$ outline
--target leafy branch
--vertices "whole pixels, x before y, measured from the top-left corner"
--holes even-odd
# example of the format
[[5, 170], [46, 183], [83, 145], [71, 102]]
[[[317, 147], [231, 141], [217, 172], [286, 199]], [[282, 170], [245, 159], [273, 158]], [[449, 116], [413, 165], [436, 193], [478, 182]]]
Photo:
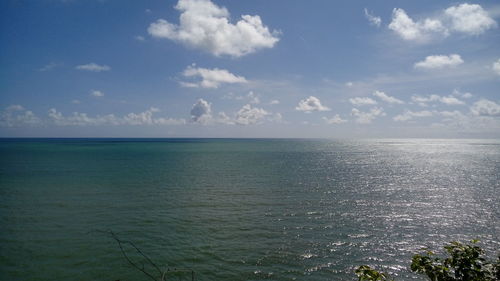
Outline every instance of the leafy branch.
[[[464, 244], [454, 241], [444, 246], [444, 248], [449, 256], [445, 258], [436, 257], [435, 253], [429, 250], [422, 254], [418, 254], [413, 256], [410, 268], [414, 272], [425, 275], [432, 281], [496, 281], [500, 280], [500, 255], [495, 262], [490, 262], [483, 257], [485, 251], [476, 245], [479, 240], [473, 240], [468, 244]], [[355, 272], [358, 275], [359, 281], [381, 281], [390, 280], [386, 273], [381, 273], [368, 266], [364, 265], [357, 268]]]

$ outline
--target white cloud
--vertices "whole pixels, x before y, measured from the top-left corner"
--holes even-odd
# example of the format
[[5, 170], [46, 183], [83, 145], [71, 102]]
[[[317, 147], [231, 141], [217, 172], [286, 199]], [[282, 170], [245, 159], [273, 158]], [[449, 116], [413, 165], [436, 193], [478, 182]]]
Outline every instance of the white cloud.
[[410, 17], [406, 13], [403, 9], [395, 8], [393, 11], [392, 20], [388, 27], [405, 40], [425, 42], [438, 36], [443, 36], [445, 37], [454, 32], [469, 35], [478, 35], [483, 33], [489, 29], [495, 28], [497, 24], [480, 5], [464, 3], [456, 6], [452, 6], [446, 9], [433, 18], [427, 18], [415, 21]]
[[500, 59], [497, 60], [497, 61], [493, 63], [492, 68], [493, 70], [496, 74], [500, 75]]
[[405, 40], [413, 41], [424, 41], [428, 40], [432, 36], [438, 34], [442, 34], [446, 36], [448, 33], [447, 29], [444, 27], [441, 21], [434, 19], [427, 19], [420, 21], [414, 22], [406, 13], [403, 9], [395, 8], [393, 11], [391, 23], [387, 26], [394, 31]]
[[396, 98], [388, 95], [381, 91], [376, 91], [373, 93], [373, 97], [374, 96], [385, 102], [392, 104], [404, 104], [404, 102], [403, 101]]
[[276, 31], [270, 32], [268, 28], [262, 22], [259, 16], [242, 15], [240, 20], [235, 24], [229, 22], [230, 16], [228, 10], [224, 7], [220, 7], [208, 0], [179, 0], [175, 8], [181, 13], [178, 25], [170, 23], [164, 19], [160, 19], [155, 22], [150, 24], [148, 31], [151, 36], [159, 38], [164, 38], [176, 41], [190, 47], [204, 50], [216, 56], [227, 55], [235, 57], [243, 56], [264, 48], [272, 48], [279, 40]]
[[350, 87], [354, 86], [354, 83], [350, 81], [348, 82], [347, 83], [346, 81], [345, 86]]
[[500, 116], [500, 104], [496, 103], [496, 102], [485, 99], [482, 99], [474, 103], [470, 109], [472, 114], [478, 116]]
[[[237, 101], [247, 100], [248, 103], [253, 104], [259, 104], [261, 103], [260, 96], [252, 91], [249, 91], [247, 95], [235, 95], [235, 94], [231, 92], [222, 96], [222, 99], [231, 100], [239, 100]], [[271, 105], [279, 103], [279, 101], [275, 100], [268, 104], [270, 104]], [[276, 103], [271, 103], [273, 102], [278, 102]]]
[[440, 102], [444, 104], [451, 105], [463, 105], [466, 103], [462, 101], [451, 95], [447, 96], [443, 96], [435, 95], [433, 94], [426, 97], [420, 96], [415, 96], [415, 95], [411, 97], [412, 101], [420, 105], [421, 106], [427, 106], [427, 103], [432, 102]]
[[464, 62], [460, 56], [460, 55], [456, 54], [452, 54], [448, 56], [444, 55], [437, 55], [427, 56], [424, 61], [421, 61], [414, 64], [415, 69], [416, 68], [425, 69], [440, 69], [446, 67], [455, 67], [463, 63]]
[[96, 97], [103, 97], [104, 95], [104, 93], [98, 90], [91, 90], [90, 93], [91, 96]]
[[14, 127], [33, 126], [41, 124], [41, 119], [36, 116], [32, 111], [26, 110], [23, 106], [19, 105], [11, 105], [3, 110], [0, 114], [0, 127]]
[[232, 119], [228, 116], [227, 116], [225, 112], [219, 112], [218, 114], [217, 123], [219, 123], [229, 125], [233, 125], [235, 124], [233, 119]]
[[78, 126], [101, 125], [107, 125], [105, 124], [114, 125], [119, 125], [118, 118], [112, 114], [104, 116], [90, 117], [85, 113], [72, 112], [74, 113], [69, 116], [65, 116], [60, 112], [58, 112], [55, 108], [51, 108], [48, 112], [48, 116], [50, 121], [54, 124], [58, 126]]
[[331, 110], [327, 107], [322, 105], [319, 99], [313, 96], [312, 96], [300, 101], [298, 105], [295, 109], [299, 111], [303, 111], [307, 113], [309, 113], [313, 111], [327, 111]]
[[80, 100], [75, 99], [70, 102], [73, 104], [80, 104], [81, 103]]
[[258, 95], [257, 95], [253, 93], [255, 92], [251, 91], [247, 94], [247, 98], [251, 99], [249, 100], [250, 104], [258, 104], [260, 103], [260, 99], [259, 99]]
[[136, 40], [141, 41], [145, 41], [145, 38], [142, 36], [138, 35], [134, 37]]
[[453, 111], [442, 111], [437, 113], [444, 117], [442, 127], [471, 133], [486, 133], [498, 132], [500, 129], [500, 118], [495, 118], [495, 115], [500, 117], [500, 110], [497, 103], [496, 107], [496, 111], [492, 110], [495, 106], [491, 107], [485, 103], [480, 102], [477, 109], [482, 108], [480, 109], [485, 111], [483, 113], [471, 110], [471, 114], [465, 114], [457, 110]]
[[271, 100], [269, 103], [269, 105], [275, 105], [280, 104], [280, 101], [278, 100]]
[[369, 124], [379, 116], [384, 116], [386, 115], [382, 108], [373, 107], [369, 112], [363, 112], [355, 108], [352, 109], [351, 114], [351, 115], [357, 117], [356, 122], [360, 124]]
[[269, 117], [270, 121], [272, 121], [278, 123], [284, 123], [283, 117], [281, 113], [275, 113], [270, 119]]
[[204, 124], [208, 124], [212, 119], [211, 110], [211, 104], [208, 102], [202, 99], [198, 99], [196, 103], [193, 106], [190, 112], [191, 116], [191, 120], [196, 123]]
[[222, 96], [222, 99], [231, 100], [244, 100], [246, 97], [242, 95], [235, 95], [234, 93], [230, 92]]
[[455, 88], [452, 94], [452, 95], [457, 96], [468, 99], [474, 96], [471, 93], [467, 92], [463, 93], [456, 89]]
[[191, 122], [207, 125], [217, 124], [234, 125], [248, 125], [259, 124], [266, 120], [277, 122], [282, 122], [282, 117], [280, 113], [273, 114], [261, 108], [254, 107], [250, 104], [246, 104], [235, 113], [233, 118], [229, 116], [224, 112], [219, 112], [217, 116], [212, 116], [211, 104], [200, 98], [193, 106], [191, 110]]
[[464, 116], [464, 114], [456, 110], [452, 111], [443, 111], [439, 112], [438, 111], [439, 115], [446, 117], [455, 117]]
[[11, 105], [7, 107], [6, 110], [7, 111], [13, 112], [16, 111], [23, 111], [25, 110], [23, 106], [19, 105]]
[[49, 71], [53, 69], [62, 65], [63, 64], [52, 62], [50, 62], [50, 63], [46, 65], [39, 69], [39, 71], [45, 72], [43, 71]]
[[356, 106], [367, 105], [374, 105], [378, 103], [374, 100], [368, 97], [354, 97], [356, 98], [351, 98], [349, 99], [350, 103]]
[[469, 4], [465, 3], [457, 6], [453, 6], [448, 8], [444, 11], [445, 16], [449, 18], [451, 22], [451, 28], [456, 31], [472, 35], [478, 35], [483, 33], [487, 30], [493, 28], [497, 26], [497, 24], [480, 5], [474, 4]]
[[402, 122], [410, 120], [416, 117], [418, 118], [425, 117], [429, 117], [433, 116], [433, 113], [430, 111], [421, 111], [415, 112], [407, 110], [402, 114], [398, 115], [394, 117], [393, 118], [394, 121], [400, 121]]
[[109, 66], [105, 65], [99, 65], [95, 63], [88, 63], [90, 64], [80, 65], [76, 66], [75, 68], [79, 70], [82, 70], [94, 72], [108, 71], [112, 69]]
[[233, 83], [247, 83], [247, 81], [244, 77], [235, 75], [224, 69], [220, 69], [216, 68], [212, 69], [200, 68], [196, 68], [194, 64], [186, 68], [183, 73], [183, 77], [200, 77], [202, 80], [199, 82], [180, 82], [182, 86], [187, 87], [217, 88], [224, 83], [232, 84]]
[[329, 118], [323, 117], [322, 119], [328, 124], [339, 124], [347, 122], [347, 120], [341, 118], [339, 114], [337, 114], [332, 117], [333, 118]]
[[129, 124], [134, 125], [138, 125], [145, 124], [149, 125], [154, 124], [154, 121], [152, 117], [153, 113], [158, 112], [159, 112], [159, 108], [151, 107], [150, 109], [144, 112], [138, 113], [130, 113], [125, 116], [124, 115], [124, 120]]
[[73, 112], [70, 116], [65, 116], [54, 108], [51, 108], [48, 112], [49, 119], [54, 125], [61, 126], [99, 126], [106, 125], [111, 126], [130, 125], [134, 126], [143, 125], [179, 125], [187, 123], [184, 119], [164, 118], [154, 118], [153, 114], [160, 111], [156, 108], [152, 107], [144, 112], [136, 113], [130, 113], [122, 117], [118, 117], [113, 114], [105, 115], [98, 115], [94, 117], [89, 116], [85, 113]]
[[452, 96], [444, 96], [440, 98], [440, 102], [449, 105], [463, 105], [466, 103]]
[[250, 104], [245, 104], [236, 114], [235, 120], [236, 124], [244, 125], [248, 125], [261, 123], [266, 116], [270, 114], [270, 113], [261, 108], [252, 107]]
[[412, 101], [420, 105], [421, 106], [427, 106], [427, 103], [432, 102], [438, 101], [440, 100], [440, 96], [436, 95], [431, 95], [426, 97], [414, 95], [414, 96], [411, 97]]
[[436, 113], [445, 118], [441, 121], [443, 122], [458, 128], [459, 127], [469, 127], [476, 121], [478, 125], [483, 120], [466, 115], [459, 111], [455, 110], [453, 111], [441, 111]]
[[382, 20], [380, 17], [372, 15], [366, 8], [364, 10], [365, 16], [368, 20], [370, 23], [370, 24], [375, 26], [380, 27]]

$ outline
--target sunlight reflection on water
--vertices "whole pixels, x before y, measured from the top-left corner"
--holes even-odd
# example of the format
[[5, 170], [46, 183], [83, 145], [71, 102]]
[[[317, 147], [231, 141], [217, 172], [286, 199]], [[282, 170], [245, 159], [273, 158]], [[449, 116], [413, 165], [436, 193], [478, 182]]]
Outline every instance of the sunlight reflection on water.
[[116, 245], [106, 237], [87, 234], [92, 229], [111, 229], [123, 237], [133, 241], [158, 262], [172, 267], [193, 268], [200, 280], [349, 280], [354, 278], [353, 269], [362, 264], [377, 266], [399, 276], [400, 281], [416, 277], [407, 271], [411, 256], [424, 247], [437, 249], [450, 240], [468, 240], [478, 237], [490, 253], [498, 249], [500, 233], [498, 195], [500, 176], [500, 142], [492, 140], [387, 140], [353, 141], [303, 140], [221, 140], [161, 142], [94, 142], [33, 143], [0, 142], [1, 161], [0, 204], [0, 269], [5, 280], [51, 280], [72, 277], [77, 280], [106, 279], [136, 280], [143, 277], [129, 267], [120, 255]]

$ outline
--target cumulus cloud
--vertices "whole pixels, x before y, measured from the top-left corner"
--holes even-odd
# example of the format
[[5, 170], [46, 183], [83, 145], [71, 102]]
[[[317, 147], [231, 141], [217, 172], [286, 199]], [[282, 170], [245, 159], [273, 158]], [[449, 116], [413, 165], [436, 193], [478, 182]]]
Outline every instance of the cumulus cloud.
[[367, 105], [374, 105], [378, 103], [374, 100], [368, 97], [354, 97], [356, 98], [351, 98], [349, 99], [350, 103], [356, 106]]
[[6, 108], [0, 112], [0, 127], [14, 127], [33, 126], [38, 125], [42, 123], [41, 119], [36, 116], [32, 111], [26, 110], [23, 106], [19, 105], [11, 105]]
[[91, 96], [96, 97], [103, 97], [104, 95], [104, 93], [98, 90], [91, 90], [90, 93]]
[[53, 107], [48, 111], [47, 118], [43, 120], [31, 112], [18, 105], [7, 107], [0, 115], [0, 126], [5, 127], [39, 126], [41, 125], [70, 126], [100, 126], [105, 125], [109, 126], [130, 125], [178, 125], [187, 123], [184, 119], [164, 118], [154, 118], [153, 114], [160, 111], [153, 107], [141, 113], [130, 113], [121, 117], [115, 116], [114, 114], [91, 116], [85, 113], [74, 112], [70, 115], [64, 115]]
[[380, 108], [374, 107], [367, 112], [363, 112], [355, 108], [352, 109], [351, 114], [352, 116], [356, 117], [356, 123], [363, 124], [369, 124], [379, 116], [384, 116], [386, 115], [382, 108]]
[[95, 63], [88, 63], [90, 64], [79, 65], [74, 68], [77, 68], [75, 69], [88, 71], [95, 72], [110, 71], [111, 69], [112, 68], [106, 65], [99, 65]]
[[455, 111], [442, 111], [435, 113], [445, 118], [441, 121], [449, 125], [450, 126], [458, 128], [461, 128], [470, 127], [475, 121], [477, 125], [478, 124], [483, 123], [481, 119], [481, 118], [476, 117], [468, 115], [465, 114], [457, 110], [453, 110]]
[[328, 124], [340, 124], [345, 123], [348, 121], [346, 120], [341, 118], [339, 114], [335, 114], [332, 118], [328, 118], [324, 117], [322, 119]]
[[228, 10], [224, 7], [220, 7], [208, 0], [179, 0], [175, 8], [181, 13], [178, 26], [163, 19], [160, 19], [150, 25], [148, 29], [149, 34], [154, 37], [169, 39], [190, 47], [206, 51], [216, 56], [228, 55], [234, 57], [240, 57], [257, 51], [264, 48], [272, 48], [279, 40], [277, 31], [270, 31], [268, 27], [263, 24], [260, 16], [242, 15], [240, 20], [234, 24], [230, 22], [230, 16]]
[[395, 8], [392, 14], [392, 20], [388, 27], [395, 32], [401, 37], [405, 40], [413, 41], [425, 41], [429, 39], [433, 35], [438, 34], [442, 34], [447, 35], [448, 31], [439, 20], [426, 18], [425, 20], [415, 22], [412, 18], [409, 17], [403, 9]]
[[422, 96], [415, 95], [411, 97], [412, 101], [416, 103], [421, 106], [427, 106], [427, 103], [431, 102], [435, 102], [440, 100], [440, 96], [436, 95]]
[[235, 124], [233, 119], [228, 116], [225, 112], [219, 112], [216, 121], [217, 123], [229, 125], [233, 125]]
[[392, 20], [388, 27], [405, 40], [412, 41], [427, 41], [433, 37], [442, 36], [447, 36], [452, 33], [460, 33], [468, 35], [478, 35], [483, 33], [489, 29], [495, 28], [497, 24], [479, 4], [469, 4], [465, 3], [456, 6], [452, 6], [439, 13], [435, 18], [427, 18], [415, 21], [410, 17], [407, 14], [403, 9], [395, 8], [392, 15]]
[[474, 96], [471, 93], [467, 92], [464, 93], [459, 91], [460, 90], [454, 89], [453, 93], [451, 94], [454, 96], [456, 96], [468, 99], [472, 97]]
[[[453, 111], [443, 111], [436, 113], [445, 118], [441, 121], [445, 124], [437, 124], [439, 125], [457, 130], [469, 132], [483, 132], [481, 133], [490, 132], [498, 132], [500, 129], [500, 118], [496, 118], [494, 114], [496, 112], [487, 112], [490, 110], [487, 110], [481, 114], [478, 112], [473, 111], [469, 114], [465, 114], [459, 111], [455, 110]], [[500, 111], [496, 110], [497, 117]]]
[[444, 117], [451, 118], [461, 117], [465, 117], [465, 115], [461, 112], [457, 110], [453, 110], [455, 111], [442, 111], [438, 112], [438, 114]]
[[453, 6], [448, 8], [444, 11], [445, 16], [447, 16], [451, 22], [451, 28], [456, 31], [472, 35], [478, 35], [483, 33], [487, 30], [493, 28], [497, 26], [497, 24], [480, 5], [476, 4], [469, 4], [465, 3], [457, 6]]
[[461, 95], [462, 97], [467, 99], [472, 97], [473, 95], [471, 93], [467, 92], [468, 93], [464, 93]]
[[268, 103], [271, 105], [275, 105], [280, 104], [280, 101], [278, 100], [272, 100]]
[[463, 63], [464, 62], [459, 54], [452, 54], [448, 56], [446, 55], [434, 55], [428, 56], [422, 61], [418, 62], [414, 64], [414, 67], [420, 69], [440, 69], [446, 67], [455, 67]]
[[241, 125], [249, 125], [261, 123], [267, 115], [271, 114], [265, 110], [261, 108], [252, 107], [250, 104], [245, 104], [236, 114], [235, 119], [235, 123]]
[[252, 91], [251, 91], [247, 94], [247, 98], [249, 99], [250, 104], [259, 104], [260, 102], [260, 100], [257, 94], [256, 94]]
[[364, 10], [365, 16], [368, 20], [370, 23], [370, 24], [375, 26], [380, 27], [382, 20], [380, 17], [372, 15], [366, 8]]
[[160, 111], [156, 108], [152, 107], [144, 112], [136, 113], [130, 113], [121, 117], [115, 116], [114, 114], [102, 115], [98, 115], [93, 117], [89, 116], [85, 113], [74, 112], [70, 115], [66, 116], [52, 107], [48, 112], [49, 121], [53, 124], [59, 126], [100, 126], [105, 125], [109, 126], [130, 125], [136, 126], [141, 125], [180, 125], [186, 123], [184, 119], [164, 118], [154, 118], [153, 114]]
[[138, 113], [130, 113], [126, 115], [123, 119], [129, 124], [134, 125], [140, 125], [144, 124], [151, 125], [155, 123], [155, 119], [151, 118], [153, 117], [153, 113], [161, 111], [157, 108], [153, 107], [152, 107], [144, 112]]
[[388, 95], [381, 91], [375, 91], [372, 95], [387, 103], [394, 104], [404, 104], [404, 102], [403, 101], [396, 98]]
[[497, 60], [497, 61], [493, 63], [492, 68], [493, 70], [496, 74], [500, 75], [500, 59]]
[[8, 106], [5, 110], [11, 112], [19, 111], [23, 111], [25, 110], [23, 106], [19, 105], [12, 105]]
[[192, 122], [204, 125], [218, 124], [233, 125], [247, 125], [260, 124], [266, 120], [270, 121], [281, 122], [282, 118], [280, 113], [273, 114], [261, 108], [254, 107], [250, 104], [247, 104], [242, 107], [231, 117], [224, 112], [219, 112], [215, 117], [212, 114], [211, 104], [200, 98], [193, 106], [191, 110], [191, 120]]
[[309, 97], [300, 101], [298, 105], [295, 109], [299, 111], [302, 111], [308, 113], [315, 111], [328, 111], [331, 109], [327, 107], [322, 105], [319, 99], [313, 96]]
[[473, 115], [480, 116], [500, 116], [500, 104], [496, 103], [496, 102], [485, 99], [481, 99], [473, 104], [470, 109], [470, 110]]
[[427, 103], [432, 102], [440, 102], [447, 105], [463, 105], [466, 103], [462, 101], [451, 95], [447, 96], [442, 96], [436, 95], [432, 94], [434, 95], [424, 96], [419, 96], [415, 95], [411, 97], [412, 101], [420, 105], [421, 106], [427, 106]]
[[463, 105], [466, 103], [452, 96], [442, 96], [444, 97], [440, 97], [439, 101], [442, 103], [449, 105]]
[[275, 113], [268, 119], [271, 121], [278, 123], [284, 123], [283, 117], [281, 113]]
[[198, 82], [181, 82], [181, 85], [185, 87], [191, 87], [214, 88], [218, 88], [221, 84], [228, 83], [226, 84], [241, 83], [247, 83], [247, 81], [244, 77], [235, 75], [224, 69], [220, 69], [216, 68], [212, 69], [200, 68], [196, 68], [194, 64], [186, 68], [183, 73], [183, 77], [198, 77], [202, 80]]
[[208, 124], [212, 119], [211, 108], [211, 104], [208, 102], [202, 99], [198, 99], [196, 103], [195, 104], [194, 103], [190, 112], [191, 116], [191, 120], [196, 123], [204, 124]]
[[401, 114], [394, 117], [393, 118], [394, 121], [398, 121], [402, 122], [410, 120], [414, 118], [429, 117], [433, 116], [433, 113], [430, 111], [421, 111], [415, 112], [408, 110]]
[[90, 117], [85, 113], [73, 112], [73, 115], [65, 116], [54, 108], [51, 108], [48, 112], [48, 116], [50, 121], [54, 124], [58, 126], [87, 126], [110, 125], [120, 125], [119, 118], [118, 118], [112, 114], [103, 116]]

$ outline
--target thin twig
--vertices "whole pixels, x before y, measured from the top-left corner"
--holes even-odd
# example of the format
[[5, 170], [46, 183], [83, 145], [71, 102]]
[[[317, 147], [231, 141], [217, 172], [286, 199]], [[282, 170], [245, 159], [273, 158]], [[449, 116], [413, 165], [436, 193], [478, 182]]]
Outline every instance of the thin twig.
[[[166, 270], [162, 271], [149, 257], [145, 254], [131, 241], [125, 240], [121, 240], [114, 232], [110, 230], [106, 231], [98, 230], [94, 230], [95, 232], [104, 233], [108, 235], [114, 239], [118, 244], [123, 255], [128, 262], [132, 266], [143, 273], [150, 278], [155, 281], [165, 281], [167, 277], [167, 273], [172, 272], [187, 272], [191, 272], [191, 277], [192, 281], [194, 281], [194, 271], [191, 269], [178, 269], [176, 268], [172, 271], [166, 266]], [[141, 261], [140, 265], [136, 262], [132, 261], [126, 253], [125, 248], [124, 250], [123, 244], [127, 244], [134, 248], [136, 252], [140, 254], [144, 258], [146, 262], [156, 270], [161, 279], [156, 278], [153, 274], [149, 273], [146, 269], [145, 263]]]
[[119, 239], [114, 232], [110, 231], [108, 233], [118, 244], [123, 255], [128, 262], [135, 268], [142, 272], [146, 275], [152, 279], [156, 281], [160, 281], [158, 279], [148, 272], [145, 268], [145, 264], [141, 262], [141, 266], [131, 260], [126, 253], [126, 252], [123, 247], [123, 244], [127, 244], [133, 247], [147, 262], [149, 264], [157, 270], [160, 276], [162, 275], [162, 272], [158, 266], [146, 255], [132, 242]]

